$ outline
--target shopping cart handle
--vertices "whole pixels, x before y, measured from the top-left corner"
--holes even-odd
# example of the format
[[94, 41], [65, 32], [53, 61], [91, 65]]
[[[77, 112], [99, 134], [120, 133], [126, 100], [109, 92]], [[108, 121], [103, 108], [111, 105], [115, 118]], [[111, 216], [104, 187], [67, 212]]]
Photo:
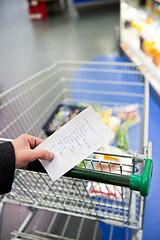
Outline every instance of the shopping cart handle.
[[135, 190], [140, 192], [143, 197], [144, 197], [148, 196], [150, 187], [151, 177], [152, 177], [153, 161], [150, 159], [145, 159], [145, 164], [142, 175], [135, 174], [131, 174], [131, 176], [119, 174], [105, 172], [96, 170], [97, 171], [90, 169], [83, 169], [75, 167], [66, 173], [64, 176], [69, 177], [81, 179], [90, 181], [94, 181], [102, 183], [116, 185], [124, 187], [128, 187], [132, 190]]
[[144, 197], [148, 196], [150, 187], [151, 180], [152, 176], [153, 168], [153, 161], [150, 159], [146, 159], [145, 161], [144, 170], [143, 168], [143, 173], [142, 175], [132, 174], [130, 180], [130, 184], [129, 186], [131, 190], [135, 190], [140, 192], [143, 197]]

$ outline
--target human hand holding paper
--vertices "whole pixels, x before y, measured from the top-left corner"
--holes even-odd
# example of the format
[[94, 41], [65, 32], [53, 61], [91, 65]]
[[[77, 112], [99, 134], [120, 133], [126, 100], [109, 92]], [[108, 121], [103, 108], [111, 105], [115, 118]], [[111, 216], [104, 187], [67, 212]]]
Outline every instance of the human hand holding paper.
[[75, 117], [54, 133], [39, 145], [36, 149], [44, 149], [54, 153], [54, 160], [50, 162], [51, 161], [46, 161], [40, 160], [43, 166], [46, 170], [52, 180], [52, 181], [56, 181], [60, 177], [83, 160], [105, 144], [111, 141], [114, 135], [110, 128], [107, 126], [105, 124], [91, 106], [90, 106]]

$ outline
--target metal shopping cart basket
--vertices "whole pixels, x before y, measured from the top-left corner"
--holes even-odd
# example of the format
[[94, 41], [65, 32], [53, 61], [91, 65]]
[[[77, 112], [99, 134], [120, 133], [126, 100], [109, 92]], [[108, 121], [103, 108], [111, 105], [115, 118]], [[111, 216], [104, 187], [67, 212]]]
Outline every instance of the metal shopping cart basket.
[[[0, 116], [1, 118], [0, 131], [1, 142], [5, 138], [13, 139], [23, 133], [27, 133], [45, 139], [46, 135], [42, 128], [46, 119], [57, 105], [61, 103], [65, 103], [101, 105], [110, 108], [125, 106], [129, 104], [138, 104], [141, 121], [128, 131], [129, 141], [129, 149], [127, 152], [115, 153], [109, 153], [99, 150], [83, 161], [83, 168], [75, 167], [64, 176], [53, 183], [46, 173], [37, 172], [22, 170], [17, 170], [15, 176], [12, 191], [8, 194], [1, 196], [1, 206], [6, 202], [35, 208], [36, 209], [45, 209], [70, 215], [96, 220], [115, 225], [134, 229], [134, 239], [140, 239], [143, 227], [144, 208], [145, 198], [148, 194], [152, 172], [151, 147], [151, 143], [148, 145], [148, 116], [149, 86], [143, 75], [138, 67], [131, 63], [78, 62], [59, 62], [48, 68], [42, 71], [0, 95]], [[125, 160], [123, 161], [105, 160], [101, 158], [107, 155]], [[20, 231], [15, 233], [16, 236], [20, 236], [24, 239], [29, 239]], [[108, 165], [108, 170], [103, 170], [103, 163]], [[112, 185], [112, 193], [110, 196], [108, 187]], [[120, 198], [117, 198], [116, 191], [120, 192]], [[108, 190], [108, 194], [104, 194], [104, 188]], [[63, 235], [59, 239], [69, 239]], [[112, 170], [116, 165], [116, 173]], [[80, 233], [75, 239], [79, 239]], [[95, 190], [95, 185], [99, 189]], [[99, 169], [96, 168], [98, 163]]]

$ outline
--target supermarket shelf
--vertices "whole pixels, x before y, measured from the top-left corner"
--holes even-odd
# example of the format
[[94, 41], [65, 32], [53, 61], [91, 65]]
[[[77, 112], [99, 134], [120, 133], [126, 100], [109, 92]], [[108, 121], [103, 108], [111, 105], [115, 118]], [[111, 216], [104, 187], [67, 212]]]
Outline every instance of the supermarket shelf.
[[[130, 48], [126, 45], [122, 43], [121, 44], [120, 46], [122, 50], [127, 56], [131, 61], [138, 65], [141, 65], [140, 70], [145, 74], [149, 81], [151, 86], [151, 91], [155, 98], [158, 103], [160, 104], [160, 83], [159, 78], [160, 80], [160, 74], [155, 70], [156, 66], [152, 66], [155, 65], [150, 63], [145, 64], [145, 57], [143, 56], [143, 52], [139, 50], [139, 52], [137, 53], [131, 48]], [[144, 66], [146, 67], [143, 67]]]
[[155, 4], [153, 8], [146, 6], [139, 6], [137, 2], [132, 2], [132, 4], [129, 4], [124, 1], [124, 3], [122, 0], [121, 9], [121, 15], [122, 19], [126, 17], [126, 12], [127, 14], [129, 10], [131, 10], [135, 11], [135, 15], [137, 15], [137, 19], [138, 19], [138, 15], [143, 13], [145, 16], [145, 14], [153, 20], [156, 21], [160, 21], [160, 15], [155, 13], [155, 9], [158, 9], [160, 5], [160, 2]]
[[145, 55], [141, 50], [139, 44], [139, 40], [136, 34], [135, 30], [130, 29], [130, 30], [125, 29], [122, 31], [121, 42], [120, 46], [123, 51], [129, 58], [132, 61], [137, 65], [142, 65], [145, 67], [141, 67], [141, 70], [145, 75], [148, 79], [151, 85], [156, 92], [156, 93], [160, 99], [160, 69], [153, 63], [151, 58]]
[[[131, 10], [132, 17], [139, 19], [138, 18], [139, 11], [143, 12], [147, 14], [154, 20], [159, 22], [159, 18], [158, 15], [154, 14], [152, 10], [148, 7], [142, 7], [138, 6], [137, 2], [132, 2], [132, 4], [131, 5], [124, 1], [122, 1], [121, 8], [121, 21], [120, 42], [120, 47], [127, 58], [133, 62], [137, 65], [142, 65], [141, 70], [145, 75], [149, 81], [150, 82], [151, 90], [156, 100], [160, 105], [160, 68], [157, 67], [153, 62], [152, 58], [148, 56], [141, 50], [140, 45], [140, 40], [138, 36], [139, 36], [138, 29], [134, 28], [125, 28], [124, 23], [129, 17], [129, 13], [128, 10]], [[133, 9], [133, 13], [132, 14], [132, 9]]]

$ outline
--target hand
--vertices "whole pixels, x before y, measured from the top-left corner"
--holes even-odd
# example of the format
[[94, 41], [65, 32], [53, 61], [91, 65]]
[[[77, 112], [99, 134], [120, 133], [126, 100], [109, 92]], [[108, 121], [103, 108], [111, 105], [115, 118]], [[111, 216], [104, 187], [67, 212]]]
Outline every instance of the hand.
[[33, 161], [37, 159], [49, 160], [53, 160], [54, 156], [54, 154], [48, 151], [44, 150], [39, 150], [33, 149], [37, 146], [43, 141], [42, 139], [34, 137], [28, 134], [22, 134], [12, 142], [15, 152], [15, 160], [16, 158], [15, 166], [16, 168], [20, 168], [26, 166], [28, 163]]

